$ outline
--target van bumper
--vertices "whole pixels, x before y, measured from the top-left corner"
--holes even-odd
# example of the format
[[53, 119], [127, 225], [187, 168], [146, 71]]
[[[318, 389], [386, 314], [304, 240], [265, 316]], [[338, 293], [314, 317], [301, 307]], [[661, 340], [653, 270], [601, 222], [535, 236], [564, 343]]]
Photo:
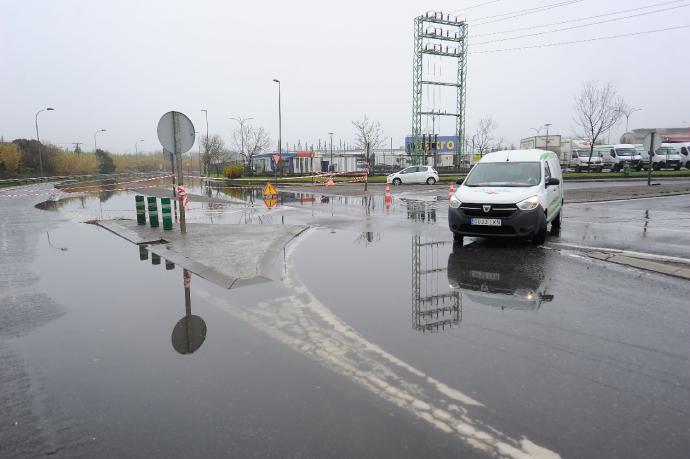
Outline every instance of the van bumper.
[[471, 225], [471, 218], [483, 218], [481, 217], [472, 217], [464, 214], [462, 210], [449, 207], [448, 215], [449, 225], [449, 229], [454, 233], [465, 236], [520, 238], [527, 238], [534, 235], [547, 225], [546, 216], [543, 208], [540, 204], [538, 207], [529, 211], [516, 210], [511, 216], [505, 218], [501, 218], [501, 226]]

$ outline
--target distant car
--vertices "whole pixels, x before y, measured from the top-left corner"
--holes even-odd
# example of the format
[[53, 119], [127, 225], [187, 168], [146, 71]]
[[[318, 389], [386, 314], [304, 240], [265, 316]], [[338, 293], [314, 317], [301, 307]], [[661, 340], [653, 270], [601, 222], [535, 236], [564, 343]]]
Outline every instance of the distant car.
[[411, 166], [387, 176], [387, 182], [394, 185], [418, 183], [424, 183], [432, 185], [438, 182], [439, 178], [437, 171], [433, 167], [421, 165], [422, 166]]

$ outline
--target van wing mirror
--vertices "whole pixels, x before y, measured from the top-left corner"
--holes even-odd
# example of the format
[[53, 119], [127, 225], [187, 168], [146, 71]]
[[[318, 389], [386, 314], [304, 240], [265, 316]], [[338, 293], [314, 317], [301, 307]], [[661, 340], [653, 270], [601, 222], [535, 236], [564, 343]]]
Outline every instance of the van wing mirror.
[[547, 182], [546, 185], [547, 186], [553, 186], [561, 184], [559, 179], [554, 177], [550, 177]]
[[464, 183], [464, 178], [458, 178], [455, 183], [457, 185], [462, 185], [463, 181]]

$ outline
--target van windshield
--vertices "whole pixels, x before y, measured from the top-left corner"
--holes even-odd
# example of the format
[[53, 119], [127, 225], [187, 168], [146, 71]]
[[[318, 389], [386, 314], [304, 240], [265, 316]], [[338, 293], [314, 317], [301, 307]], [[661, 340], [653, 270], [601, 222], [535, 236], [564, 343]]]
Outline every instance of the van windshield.
[[464, 183], [465, 186], [474, 187], [528, 187], [538, 185], [541, 181], [541, 162], [509, 162], [483, 163], [479, 162], [472, 170]]

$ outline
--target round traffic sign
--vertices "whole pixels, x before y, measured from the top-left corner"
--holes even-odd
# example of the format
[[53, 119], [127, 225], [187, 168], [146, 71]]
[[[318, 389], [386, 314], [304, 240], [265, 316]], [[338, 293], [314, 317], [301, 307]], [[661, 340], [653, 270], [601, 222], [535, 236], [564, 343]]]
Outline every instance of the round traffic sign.
[[181, 112], [171, 111], [163, 115], [159, 121], [157, 129], [158, 138], [162, 146], [169, 151], [175, 154], [183, 154], [190, 150], [194, 143], [195, 139], [195, 130], [191, 120]]
[[204, 342], [206, 337], [207, 329], [205, 321], [198, 316], [194, 315], [188, 315], [179, 320], [175, 326], [172, 333], [172, 346], [179, 354], [191, 354], [198, 350]]

